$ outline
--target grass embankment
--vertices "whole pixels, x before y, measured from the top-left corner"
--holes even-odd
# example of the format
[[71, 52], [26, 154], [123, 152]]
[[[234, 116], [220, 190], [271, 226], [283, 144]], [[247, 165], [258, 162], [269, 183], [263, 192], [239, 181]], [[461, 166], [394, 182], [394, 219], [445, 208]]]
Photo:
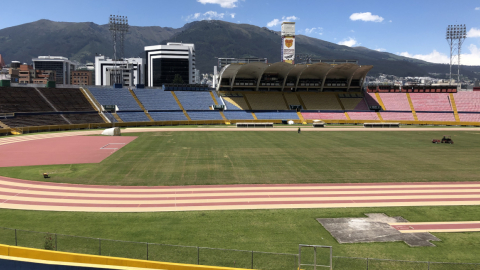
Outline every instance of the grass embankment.
[[135, 140], [99, 164], [82, 164], [0, 168], [0, 175], [24, 179], [44, 181], [40, 174], [50, 172], [51, 177], [48, 181], [82, 184], [127, 185], [192, 185], [217, 184], [323, 183], [434, 181], [479, 181], [480, 169], [480, 137], [478, 132], [471, 131], [457, 131], [447, 132], [455, 140], [455, 145], [431, 144], [431, 138], [441, 138], [445, 132], [414, 131], [409, 132], [303, 132], [299, 135], [295, 132], [257, 132], [253, 131], [239, 132], [185, 132], [155, 132], [124, 134], [124, 136], [140, 136]]
[[[374, 208], [273, 210], [211, 211], [188, 212], [138, 213], [106, 213], [52, 212], [9, 210], [0, 210], [1, 226], [14, 228], [89, 237], [167, 244], [289, 253], [298, 253], [298, 244], [312, 244], [333, 246], [334, 256], [381, 258], [402, 260], [462, 262], [480, 263], [477, 248], [480, 244], [480, 232], [460, 233], [433, 233], [443, 241], [434, 243], [437, 247], [410, 247], [403, 242], [383, 243], [340, 244], [317, 222], [315, 218], [352, 217], [364, 217], [364, 213], [385, 213], [390, 216], [401, 216], [412, 222], [441, 221], [471, 221], [480, 219], [477, 206], [450, 206], [448, 207], [408, 207]], [[81, 252], [98, 254], [98, 241], [92, 241], [91, 250], [86, 248], [84, 239], [59, 239], [58, 245], [59, 249], [69, 246], [73, 249], [84, 248]], [[42, 248], [43, 237], [18, 232], [19, 244]], [[13, 234], [3, 232], [0, 236], [2, 242], [12, 244]], [[124, 249], [128, 254], [133, 254], [134, 248], [130, 249], [128, 244], [117, 243], [116, 251]], [[102, 243], [102, 254], [109, 253], [107, 243]], [[142, 246], [140, 253], [145, 252]]]

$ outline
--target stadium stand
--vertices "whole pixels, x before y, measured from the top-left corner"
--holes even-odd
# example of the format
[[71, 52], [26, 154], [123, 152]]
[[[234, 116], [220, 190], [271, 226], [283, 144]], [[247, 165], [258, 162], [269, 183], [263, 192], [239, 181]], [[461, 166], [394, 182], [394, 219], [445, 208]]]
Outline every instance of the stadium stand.
[[71, 111], [87, 111], [94, 112], [95, 110], [78, 88], [69, 88], [65, 89], [59, 88], [38, 88], [43, 95], [53, 104], [58, 111], [66, 112]]
[[93, 123], [104, 123], [103, 119], [101, 118], [99, 114], [95, 112], [96, 113], [87, 113], [79, 114], [81, 113], [73, 114], [64, 114], [65, 117], [73, 124]]
[[393, 111], [410, 111], [411, 109], [409, 104], [408, 99], [405, 93], [379, 93], [380, 96], [386, 109], [386, 110]]
[[246, 94], [247, 99], [253, 111], [254, 110], [288, 110], [282, 95], [281, 93], [257, 93], [253, 94]]
[[208, 110], [210, 106], [212, 106], [214, 103], [209, 92], [205, 91], [206, 92], [199, 92], [201, 91], [196, 92], [192, 91], [175, 91], [175, 94], [179, 100], [184, 109], [188, 111], [189, 110]]
[[119, 111], [137, 111], [141, 110], [138, 104], [130, 93], [128, 89], [100, 88], [89, 87], [91, 88], [88, 88], [101, 105], [117, 105]]
[[296, 112], [297, 111], [280, 111], [276, 112], [255, 112], [255, 114], [259, 120], [299, 120], [299, 118]]
[[35, 89], [27, 87], [2, 87], [0, 90], [0, 113], [27, 112], [50, 112], [54, 110], [51, 107], [38, 93]]
[[301, 112], [302, 116], [307, 120], [347, 120], [347, 119], [344, 113], [342, 112]]
[[352, 121], [353, 120], [379, 120], [378, 116], [376, 112], [348, 112], [348, 114]]
[[117, 111], [117, 115], [125, 122], [141, 122], [150, 121], [143, 111], [139, 112], [127, 112]]
[[202, 120], [223, 120], [223, 119], [220, 114], [219, 111], [215, 111], [211, 110], [209, 111], [187, 111], [187, 112], [191, 119], [195, 121]]
[[212, 92], [216, 101], [217, 101], [218, 105], [224, 105], [224, 104], [220, 98], [217, 94], [216, 91], [212, 91], [211, 94]]
[[223, 97], [223, 99], [228, 110], [249, 110], [248, 106], [244, 99], [244, 97]]
[[382, 112], [384, 111], [380, 112], [382, 119], [388, 121], [414, 121], [414, 118], [412, 112]]
[[223, 112], [226, 118], [230, 120], [252, 120], [254, 119], [251, 113], [244, 111], [232, 110], [228, 110]]
[[310, 110], [342, 110], [341, 106], [338, 102], [336, 95], [332, 93], [301, 93], [300, 95], [306, 107], [305, 109]]
[[296, 95], [297, 94], [289, 93], [285, 93], [284, 95], [287, 102], [289, 106], [292, 105], [301, 105], [301, 103], [298, 99]]
[[416, 112], [429, 111], [453, 111], [449, 99], [449, 93], [410, 93], [410, 95], [414, 108]]
[[35, 126], [58, 125], [63, 125], [70, 124], [59, 114], [52, 114], [30, 115], [18, 115], [18, 114], [14, 116], [16, 117], [3, 119], [2, 120], [3, 123], [11, 127], [18, 127]]
[[453, 113], [443, 113], [445, 112], [439, 113], [433, 113], [417, 112], [417, 116], [419, 121], [455, 121], [455, 118]]
[[366, 93], [365, 96], [365, 100], [367, 104], [367, 106], [380, 106], [380, 105], [375, 94], [376, 93]]
[[458, 92], [454, 94], [454, 98], [458, 112], [480, 112], [480, 92], [468, 92], [464, 91], [462, 92]]
[[155, 121], [171, 121], [188, 120], [183, 112], [184, 111], [169, 111], [155, 112], [151, 111], [149, 113], [154, 120]]
[[341, 101], [346, 111], [347, 110], [369, 110], [369, 109], [365, 102], [363, 98], [340, 98]]
[[164, 91], [161, 89], [134, 89], [134, 91], [140, 101], [143, 105], [148, 111], [153, 110], [181, 110], [172, 95], [170, 91]]
[[460, 121], [469, 122], [480, 122], [480, 113], [459, 113]]
[[104, 114], [110, 121], [111, 122], [113, 123], [118, 122], [114, 116], [112, 116], [114, 115], [108, 112], [104, 112]]

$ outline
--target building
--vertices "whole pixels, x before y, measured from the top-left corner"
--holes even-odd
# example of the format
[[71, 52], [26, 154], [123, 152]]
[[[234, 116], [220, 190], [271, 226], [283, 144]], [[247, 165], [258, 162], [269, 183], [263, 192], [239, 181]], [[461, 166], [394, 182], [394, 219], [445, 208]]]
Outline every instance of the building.
[[144, 76], [144, 64], [142, 58], [128, 58], [115, 61], [102, 55], [97, 55], [95, 58], [95, 85], [112, 85], [115, 83], [120, 83], [124, 86], [134, 86], [138, 84], [144, 84], [143, 80]]
[[224, 67], [230, 64], [245, 64], [255, 62], [259, 62], [268, 63], [268, 62], [267, 58], [218, 58], [218, 64], [217, 66], [219, 71], [221, 71], [223, 67]]
[[167, 43], [167, 45], [145, 46], [146, 64], [146, 77], [145, 81], [147, 86], [154, 87], [159, 87], [167, 83], [172, 83], [178, 74], [185, 84], [193, 84], [197, 81], [196, 78], [197, 74], [195, 64], [195, 49], [194, 44], [174, 43]]
[[289, 64], [294, 64], [295, 56], [295, 22], [283, 22], [281, 28], [282, 47], [281, 48], [281, 58], [282, 62], [291, 63]]
[[72, 85], [93, 85], [92, 80], [92, 71], [88, 70], [76, 70], [71, 73], [71, 78], [70, 80]]
[[1, 53], [0, 55], [0, 68], [1, 70], [4, 66], [5, 68], [5, 63], [3, 59]]
[[71, 84], [71, 72], [76, 69], [77, 63], [71, 61], [67, 58], [59, 56], [40, 56], [37, 58], [32, 59], [33, 63], [33, 69], [40, 70], [50, 70], [55, 72], [56, 80], [55, 80], [57, 84]]
[[23, 64], [25, 65], [20, 65], [20, 67], [18, 70], [18, 83], [27, 84], [31, 83], [36, 84], [45, 84], [49, 81], [55, 81], [55, 72], [53, 71], [35, 70], [31, 65], [27, 65]]

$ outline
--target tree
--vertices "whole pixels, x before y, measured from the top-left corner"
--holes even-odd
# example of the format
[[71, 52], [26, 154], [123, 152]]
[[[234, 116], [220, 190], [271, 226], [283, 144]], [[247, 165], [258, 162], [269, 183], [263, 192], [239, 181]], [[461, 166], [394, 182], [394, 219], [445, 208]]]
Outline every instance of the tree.
[[184, 84], [184, 82], [182, 78], [179, 74], [175, 74], [175, 76], [173, 82], [175, 84]]

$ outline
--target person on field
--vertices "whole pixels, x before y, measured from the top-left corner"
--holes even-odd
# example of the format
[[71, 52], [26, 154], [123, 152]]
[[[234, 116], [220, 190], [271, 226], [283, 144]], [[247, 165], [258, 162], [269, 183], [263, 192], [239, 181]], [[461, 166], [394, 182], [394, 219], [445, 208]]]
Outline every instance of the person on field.
[[298, 131], [299, 134], [301, 132], [301, 128], [299, 126]]

